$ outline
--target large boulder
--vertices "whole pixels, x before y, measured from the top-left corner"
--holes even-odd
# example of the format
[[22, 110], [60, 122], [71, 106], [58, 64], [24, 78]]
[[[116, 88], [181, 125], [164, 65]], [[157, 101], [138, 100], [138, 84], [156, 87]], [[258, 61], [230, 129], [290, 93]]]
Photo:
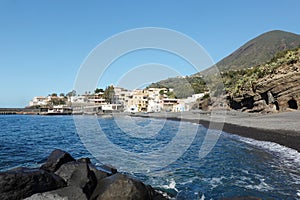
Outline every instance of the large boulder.
[[146, 200], [151, 199], [150, 196], [148, 189], [143, 183], [128, 176], [123, 174], [118, 173], [103, 179], [99, 181], [95, 190], [91, 198], [91, 199], [102, 200]]
[[25, 199], [26, 200], [87, 200], [87, 198], [86, 196], [81, 189], [74, 186], [71, 186], [67, 187], [51, 191], [48, 192], [35, 194]]
[[[89, 168], [91, 172], [95, 174], [96, 180], [99, 180], [107, 177], [108, 176], [113, 174], [114, 170], [117, 171], [115, 168], [110, 168], [107, 166], [105, 166], [106, 168], [103, 167], [103, 165], [99, 167], [97, 168], [96, 166], [92, 164], [89, 158], [81, 158], [76, 161], [79, 163], [87, 163]], [[101, 169], [99, 170], [98, 168], [99, 168]]]
[[41, 169], [18, 168], [5, 172], [0, 172], [0, 199], [3, 200], [13, 200], [11, 199], [17, 200], [25, 198], [30, 196], [33, 194], [57, 189], [66, 186], [65, 181], [61, 178], [53, 174]]
[[64, 179], [68, 186], [73, 186], [79, 188], [86, 194], [86, 195], [88, 199], [91, 195], [97, 184], [97, 180], [94, 172], [90, 170], [88, 162], [84, 163], [84, 162], [73, 161], [64, 164], [54, 173]]
[[51, 153], [46, 162], [46, 163], [41, 166], [41, 169], [51, 172], [55, 172], [60, 166], [68, 162], [75, 161], [75, 159], [68, 153], [59, 149], [56, 149]]
[[111, 173], [109, 173], [109, 172], [97, 169], [96, 166], [92, 165], [94, 164], [89, 164], [89, 167], [92, 172], [92, 174], [93, 172], [96, 178], [96, 180], [100, 180], [109, 176], [113, 174]]

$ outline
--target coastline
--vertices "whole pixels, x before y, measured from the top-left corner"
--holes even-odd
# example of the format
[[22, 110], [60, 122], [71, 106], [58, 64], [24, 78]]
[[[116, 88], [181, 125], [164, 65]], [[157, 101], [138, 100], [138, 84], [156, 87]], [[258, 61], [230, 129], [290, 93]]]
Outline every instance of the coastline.
[[[231, 110], [215, 110], [211, 112], [198, 110], [193, 111], [177, 112], [140, 113], [133, 114], [129, 113], [115, 113], [105, 114], [101, 117], [109, 116], [113, 117], [124, 116], [152, 118], [182, 121], [190, 122], [200, 124], [207, 128], [221, 130], [227, 133], [236, 135], [261, 141], [273, 142], [295, 150], [300, 152], [300, 125], [299, 121], [300, 117], [300, 111], [283, 112], [270, 114], [247, 113]], [[23, 114], [25, 113], [15, 112], [21, 109], [2, 109], [4, 114]], [[26, 113], [31, 115], [34, 113]]]
[[[300, 123], [298, 122], [300, 118], [300, 111], [287, 112], [271, 114], [256, 114], [244, 113], [236, 111], [224, 111], [214, 111], [213, 113], [200, 111], [191, 111], [179, 113], [141, 113], [131, 114], [130, 116], [136, 117], [155, 118], [171, 120], [184, 121], [200, 124], [207, 128], [211, 128], [224, 131], [225, 132], [261, 141], [273, 142], [298, 151], [300, 153]], [[214, 127], [210, 127], [211, 124]]]

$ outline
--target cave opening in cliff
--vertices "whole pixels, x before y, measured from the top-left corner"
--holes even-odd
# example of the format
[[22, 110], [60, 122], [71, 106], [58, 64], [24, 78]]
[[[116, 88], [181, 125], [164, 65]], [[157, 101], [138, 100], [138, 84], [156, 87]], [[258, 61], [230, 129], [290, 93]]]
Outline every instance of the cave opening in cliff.
[[297, 101], [294, 99], [290, 99], [288, 102], [289, 108], [294, 109], [298, 109]]
[[274, 103], [276, 107], [276, 111], [277, 110], [281, 109], [279, 108], [279, 104], [276, 100]]

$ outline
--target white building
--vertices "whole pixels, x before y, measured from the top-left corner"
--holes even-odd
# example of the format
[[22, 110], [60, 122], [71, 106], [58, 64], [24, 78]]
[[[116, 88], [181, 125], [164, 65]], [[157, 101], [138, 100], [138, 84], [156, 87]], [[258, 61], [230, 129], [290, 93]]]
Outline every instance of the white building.
[[36, 96], [38, 97], [34, 97], [29, 103], [29, 106], [38, 106], [47, 105], [48, 103], [48, 101], [46, 97], [40, 96]]
[[162, 110], [169, 112], [175, 112], [175, 108], [177, 104], [178, 106], [179, 101], [178, 99], [174, 99], [164, 98], [166, 99], [162, 99], [161, 103], [162, 107]]
[[185, 105], [181, 104], [176, 104], [178, 105], [174, 105], [173, 108], [173, 112], [181, 112], [185, 111]]
[[115, 87], [114, 90], [114, 98], [113, 102], [116, 104], [120, 104], [123, 105], [125, 111], [126, 110], [128, 109], [128, 102], [132, 95], [132, 92], [126, 89], [119, 87]]
[[165, 88], [150, 88], [147, 90], [148, 94], [148, 104], [147, 111], [150, 112], [160, 112], [162, 109], [161, 99], [167, 96], [164, 95], [171, 90], [169, 90]]
[[162, 106], [161, 105], [160, 100], [154, 100], [150, 99], [148, 102], [147, 112], [160, 112], [162, 110]]
[[70, 101], [72, 103], [87, 103], [88, 102], [88, 98], [85, 96], [71, 96]]
[[190, 98], [189, 96], [187, 99], [184, 99], [185, 103], [191, 103], [196, 102], [196, 100], [203, 97], [206, 93], [201, 93], [197, 94], [193, 94]]
[[105, 105], [101, 105], [101, 111], [104, 113], [109, 113], [119, 111], [123, 110], [122, 109], [122, 105], [120, 104], [103, 104]]

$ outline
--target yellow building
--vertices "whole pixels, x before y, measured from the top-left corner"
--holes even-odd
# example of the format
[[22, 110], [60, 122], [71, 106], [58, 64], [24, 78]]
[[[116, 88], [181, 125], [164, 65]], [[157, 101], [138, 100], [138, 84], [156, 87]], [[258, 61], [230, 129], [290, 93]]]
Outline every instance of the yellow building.
[[128, 100], [128, 102], [127, 106], [129, 110], [127, 111], [136, 111], [138, 112], [147, 111], [148, 103], [148, 96], [149, 96], [147, 91], [145, 90], [134, 90], [132, 93], [132, 94]]

